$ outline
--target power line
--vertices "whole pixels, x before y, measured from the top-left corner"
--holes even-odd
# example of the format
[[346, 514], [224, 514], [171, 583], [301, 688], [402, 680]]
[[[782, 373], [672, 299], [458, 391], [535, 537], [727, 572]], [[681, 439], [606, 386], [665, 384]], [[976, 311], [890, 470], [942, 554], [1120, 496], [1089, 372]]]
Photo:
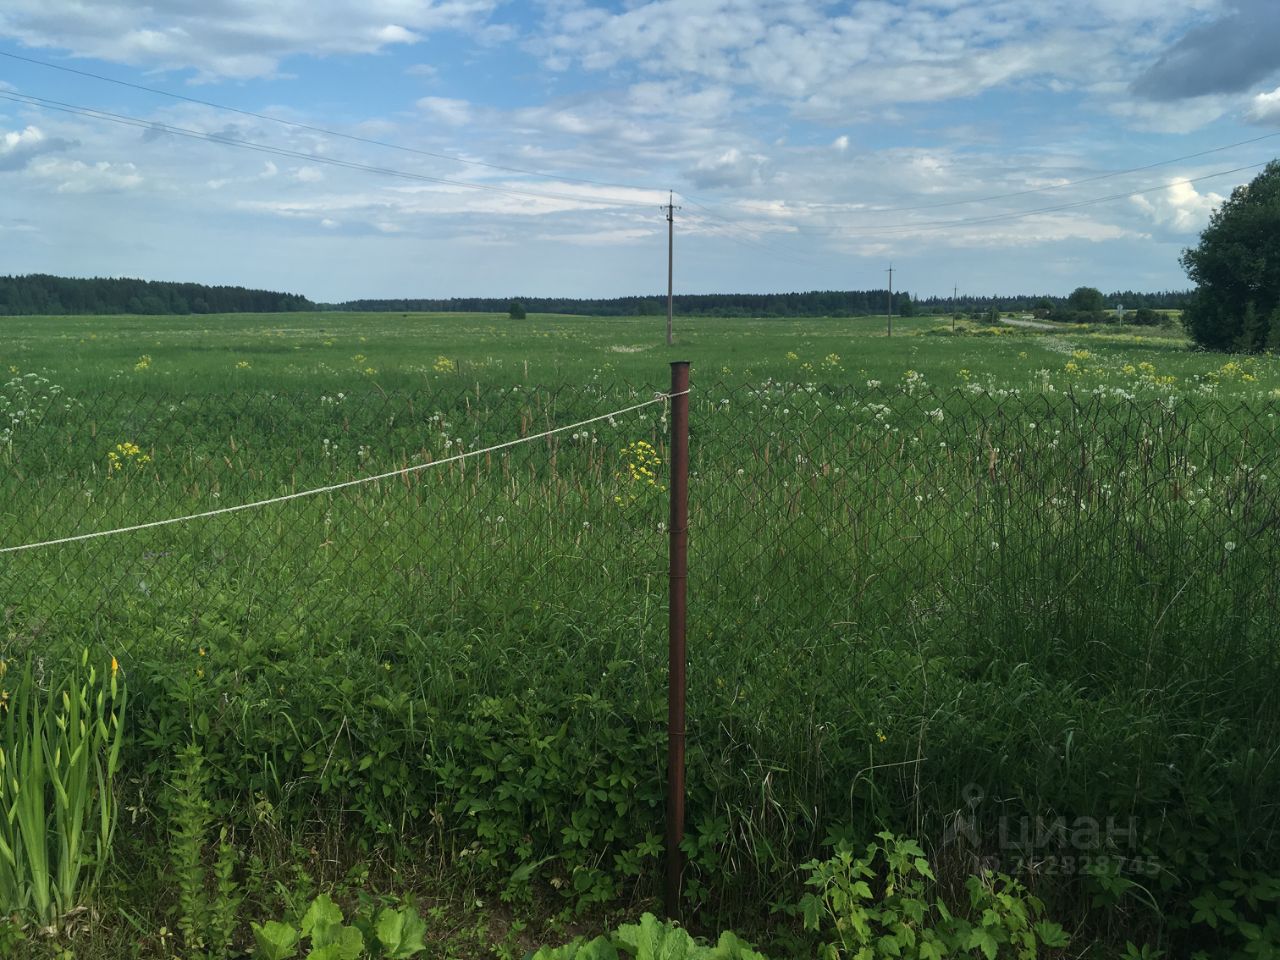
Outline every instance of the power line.
[[335, 158], [313, 153], [251, 141], [224, 134], [214, 134], [97, 109], [10, 91], [0, 91], [0, 99], [122, 125], [250, 150], [280, 157], [421, 182], [453, 186], [525, 198], [562, 200], [606, 206], [650, 207], [648, 203], [614, 197], [593, 197], [585, 195], [526, 190], [483, 183], [444, 178]]
[[[981, 197], [902, 207], [877, 207], [867, 212], [882, 213], [908, 212], [995, 201], [1072, 187], [1149, 170], [1162, 166], [1185, 161], [1256, 143], [1280, 136], [1279, 131], [1177, 157], [1157, 161], [1137, 167], [1103, 173], [1072, 181]], [[817, 202], [805, 205], [818, 208], [841, 208], [849, 205]]]
[[[865, 234], [881, 235], [945, 229], [957, 226], [989, 224], [1013, 220], [1127, 198], [1165, 190], [1172, 186], [1192, 184], [1266, 166], [1269, 160], [1194, 177], [1170, 181], [1156, 186], [1027, 210], [973, 217], [890, 225], [821, 225], [787, 224], [799, 233], [853, 236]], [[720, 217], [728, 222], [743, 226], [743, 221], [733, 221]], [[697, 202], [685, 195], [685, 199], [700, 206]]]
[[[375, 138], [361, 136], [185, 95], [40, 59], [0, 50], [0, 55], [10, 59], [172, 99], [225, 111], [323, 135], [433, 158], [528, 176], [590, 185], [642, 190], [656, 189], [650, 187], [563, 175], [429, 151]], [[1180, 156], [1125, 169], [1106, 172], [1072, 181], [979, 197], [908, 206], [873, 208], [876, 213], [910, 212], [995, 201], [1063, 189], [1145, 171], [1280, 137], [1279, 131]], [[812, 208], [845, 208], [848, 204], [814, 202], [805, 205]], [[714, 212], [690, 195], [683, 193], [684, 198], [715, 216]]]
[[[448, 154], [437, 153], [375, 138], [348, 133], [185, 95], [36, 58], [0, 50], [0, 55], [10, 59], [172, 99], [238, 114], [328, 136], [447, 161], [477, 166], [521, 175], [590, 185], [642, 190], [655, 189], [649, 187], [555, 174], [531, 169], [499, 164]], [[1072, 181], [979, 197], [908, 206], [875, 208], [872, 212], [881, 213], [910, 212], [1008, 199], [1066, 188], [1145, 171], [1173, 163], [1181, 162], [1255, 143], [1280, 136], [1279, 131], [1180, 156], [1156, 161], [1136, 167], [1106, 172]], [[209, 135], [170, 127], [168, 131], [183, 135], [198, 135], [203, 139], [212, 139], [225, 143], [236, 139], [220, 135]], [[689, 194], [681, 194], [685, 199], [727, 223], [734, 222], [720, 216]], [[840, 209], [849, 204], [815, 202], [804, 205], [811, 208]], [[481, 185], [432, 177], [430, 181], [479, 188]], [[383, 173], [393, 173], [388, 169], [354, 163], [354, 168]], [[587, 201], [584, 197], [559, 194], [543, 194], [549, 198]], [[315, 162], [336, 162], [311, 154], [300, 154]], [[900, 229], [896, 227], [856, 227], [861, 230]], [[254, 143], [255, 148], [273, 150], [282, 149]], [[503, 188], [496, 188], [516, 195], [535, 196]], [[122, 119], [100, 111], [94, 111], [112, 119]], [[937, 223], [964, 223], [968, 219]], [[1137, 195], [1137, 193], [1114, 195], [1120, 197]], [[413, 177], [427, 179], [424, 174]], [[393, 176], [404, 173], [398, 170]], [[299, 154], [285, 153], [291, 157]], [[71, 105], [59, 104], [64, 108]]]
[[943, 229], [959, 225], [976, 225], [1001, 222], [1123, 199], [1165, 190], [1172, 186], [1192, 184], [1266, 166], [1269, 161], [1241, 166], [1196, 177], [1172, 181], [1152, 187], [1024, 211], [944, 221], [928, 221], [918, 224], [876, 227], [859, 227], [843, 228], [863, 233], [869, 232], [880, 234], [889, 233], [912, 232], [923, 229]]
[[[803, 266], [818, 266], [817, 261], [798, 257], [789, 252], [782, 252], [780, 248], [756, 238], [755, 233], [751, 231], [741, 222], [725, 217], [686, 194], [682, 194], [682, 198], [722, 223], [717, 224], [704, 222], [700, 224], [701, 228], [739, 245], [775, 256]], [[743, 236], [734, 235], [733, 230], [740, 230]]]
[[423, 150], [384, 140], [347, 133], [288, 119], [176, 93], [68, 66], [0, 50], [0, 56], [19, 61], [188, 103], [204, 106], [332, 137], [437, 159], [483, 167], [510, 173], [568, 182], [627, 189], [648, 190], [655, 188], [568, 176]]
[[[601, 197], [522, 189], [434, 176], [340, 159], [220, 134], [215, 134], [12, 91], [0, 91], [0, 99], [35, 107], [182, 137], [245, 149], [280, 157], [409, 180], [491, 192], [514, 197], [561, 200], [600, 206], [648, 207], [647, 203], [615, 197]], [[853, 225], [812, 226], [788, 222], [787, 227], [799, 233], [889, 235], [1003, 222], [1137, 196], [1162, 190], [1174, 185], [1191, 184], [1265, 166], [1265, 161], [1142, 189], [1029, 210], [984, 216], [908, 224], [859, 226]], [[744, 223], [723, 216], [688, 194], [682, 197], [734, 229], [746, 231]], [[752, 235], [750, 240], [735, 238], [725, 233], [726, 238], [770, 253], [775, 252]], [[1244, 144], [1267, 138], [1259, 137]]]

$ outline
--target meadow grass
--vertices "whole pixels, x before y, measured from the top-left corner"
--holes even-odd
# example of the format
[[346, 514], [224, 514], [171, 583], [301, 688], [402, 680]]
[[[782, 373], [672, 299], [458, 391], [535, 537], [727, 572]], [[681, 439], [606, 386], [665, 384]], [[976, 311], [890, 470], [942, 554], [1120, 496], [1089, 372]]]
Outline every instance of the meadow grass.
[[[864, 839], [884, 824], [919, 837], [957, 884], [980, 854], [997, 856], [1074, 923], [1119, 939], [1168, 936], [1204, 884], [1273, 862], [1277, 849], [1276, 581], [1280, 464], [1276, 361], [1195, 354], [1166, 330], [970, 331], [953, 337], [945, 319], [900, 320], [891, 340], [875, 320], [687, 321], [675, 352], [659, 345], [656, 320], [338, 314], [219, 318], [42, 318], [5, 321], [9, 436], [0, 450], [0, 547], [188, 513], [430, 461], [628, 406], [663, 388], [669, 356], [693, 359], [690, 616], [690, 901], [703, 918], [766, 924], [769, 905], [797, 899], [798, 865], [840, 834]], [[653, 895], [664, 792], [666, 419], [660, 404], [579, 431], [377, 485], [144, 533], [0, 557], [4, 656], [48, 655], [92, 641], [118, 654], [132, 685], [130, 767], [139, 797], [159, 790], [192, 737], [208, 757], [214, 810], [248, 836], [304, 833], [318, 821], [343, 825], [343, 855], [442, 860], [520, 901], [541, 890], [579, 907]], [[1038, 819], [1120, 824], [1115, 835], [1011, 849], [1006, 834]], [[137, 858], [167, 825], [164, 810], [140, 801]], [[975, 818], [969, 846], [952, 842], [959, 816]]]
[[[894, 318], [895, 336], [886, 339], [884, 317], [797, 319], [677, 319], [678, 343], [672, 353], [661, 343], [663, 318], [592, 318], [536, 315], [522, 322], [484, 314], [319, 313], [198, 317], [4, 317], [0, 370], [13, 374], [54, 372], [53, 380], [74, 391], [127, 384], [130, 391], [166, 396], [288, 386], [323, 392], [350, 388], [368, 381], [387, 388], [420, 388], [438, 378], [442, 360], [462, 363], [464, 375], [485, 384], [644, 382], [664, 379], [668, 359], [689, 359], [699, 374], [738, 383], [774, 379], [847, 383], [869, 378], [895, 383], [908, 368], [918, 370], [936, 387], [963, 386], [964, 376], [993, 377], [1003, 387], [1027, 386], [1042, 369], [1058, 375], [1074, 349], [1087, 349], [1098, 359], [1084, 381], [1128, 384], [1123, 365], [1149, 362], [1184, 388], [1197, 386], [1226, 359], [1191, 350], [1178, 331], [1165, 327], [1067, 327], [1052, 333], [957, 323], [964, 336], [951, 337], [948, 317]], [[1251, 361], [1259, 380], [1244, 382], [1248, 394], [1280, 387], [1280, 368], [1272, 357]], [[841, 358], [837, 366], [822, 363], [830, 355]]]

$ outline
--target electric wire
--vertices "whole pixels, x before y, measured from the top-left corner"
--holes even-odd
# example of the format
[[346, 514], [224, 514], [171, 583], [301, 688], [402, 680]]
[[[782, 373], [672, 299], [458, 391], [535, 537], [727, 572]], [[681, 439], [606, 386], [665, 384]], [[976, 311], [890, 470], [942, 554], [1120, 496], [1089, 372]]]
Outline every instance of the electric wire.
[[585, 195], [520, 189], [492, 184], [452, 179], [340, 159], [319, 154], [266, 144], [226, 135], [196, 130], [12, 91], [0, 91], [0, 99], [35, 107], [162, 133], [239, 148], [281, 157], [397, 178], [483, 191], [525, 198], [561, 200], [605, 206], [649, 207], [650, 203], [613, 197], [594, 197]]
[[647, 190], [656, 188], [563, 175], [469, 158], [456, 155], [433, 152], [380, 139], [348, 133], [185, 95], [68, 66], [0, 50], [0, 56], [19, 61], [175, 100], [229, 112], [327, 136], [441, 160], [477, 166], [510, 173], [561, 181], [626, 189]]

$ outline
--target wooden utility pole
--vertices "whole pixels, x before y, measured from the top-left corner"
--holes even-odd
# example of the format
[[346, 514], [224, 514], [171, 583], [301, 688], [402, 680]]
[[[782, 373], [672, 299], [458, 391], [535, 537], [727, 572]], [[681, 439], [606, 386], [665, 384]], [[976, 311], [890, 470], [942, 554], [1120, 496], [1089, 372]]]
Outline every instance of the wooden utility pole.
[[669, 227], [668, 236], [668, 287], [666, 341], [668, 346], [673, 345], [673, 327], [672, 323], [673, 311], [673, 251], [674, 211], [682, 208], [673, 205], [673, 193], [669, 192], [669, 201], [665, 208]]
[[892, 284], [893, 272], [892, 264], [888, 270], [888, 293], [887, 336], [892, 337], [893, 286]]

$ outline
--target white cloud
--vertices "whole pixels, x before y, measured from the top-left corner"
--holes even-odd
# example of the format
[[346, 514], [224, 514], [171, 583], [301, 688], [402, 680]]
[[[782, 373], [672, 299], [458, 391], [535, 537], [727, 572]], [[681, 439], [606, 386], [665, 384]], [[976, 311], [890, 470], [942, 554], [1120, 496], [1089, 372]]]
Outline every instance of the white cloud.
[[261, 170], [258, 174], [240, 177], [229, 177], [213, 178], [206, 181], [206, 186], [212, 190], [219, 190], [231, 184], [247, 184], [275, 178], [279, 174], [279, 169], [273, 161], [265, 161]]
[[1268, 124], [1280, 124], [1280, 86], [1274, 90], [1258, 94], [1253, 97], [1246, 117], [1252, 122]]
[[45, 157], [30, 163], [30, 171], [39, 178], [55, 182], [57, 193], [71, 194], [111, 192], [135, 189], [142, 184], [143, 178], [133, 163], [112, 163], [104, 160], [90, 165], [82, 161], [50, 157]]
[[1127, 2], [1058, 0], [946, 0], [906, 0], [852, 3], [837, 13], [822, 5], [773, 0], [635, 0], [614, 11], [571, 1], [553, 5], [545, 29], [532, 46], [554, 70], [576, 64], [588, 70], [612, 70], [625, 66], [659, 77], [695, 78], [741, 87], [790, 106], [804, 116], [833, 122], [879, 106], [970, 97], [995, 87], [1035, 80], [1068, 91], [1108, 80], [1124, 86], [1134, 73], [1133, 57], [1154, 57], [1216, 0], [1131, 0]]
[[153, 4], [122, 0], [18, 0], [6, 0], [0, 15], [0, 35], [15, 38], [32, 47], [66, 49], [77, 55], [148, 67], [196, 69], [205, 75], [244, 78], [274, 74], [281, 59], [295, 54], [375, 53], [389, 46], [413, 43], [429, 32], [480, 25], [496, 5], [496, 0], [284, 0], [204, 0], [198, 3]]
[[1231, 108], [1233, 98], [1212, 95], [1169, 102], [1122, 99], [1109, 104], [1109, 112], [1121, 118], [1132, 129], [1151, 132], [1181, 134], [1193, 132], [1225, 115]]
[[37, 128], [33, 126], [29, 126], [22, 130], [7, 132], [0, 136], [0, 156], [6, 156], [17, 153], [24, 148], [28, 149], [37, 144], [41, 143], [45, 138], [43, 133]]
[[312, 166], [304, 166], [295, 169], [291, 174], [291, 178], [300, 183], [316, 183], [322, 181], [325, 175], [319, 168]]
[[420, 98], [417, 102], [418, 107], [430, 119], [453, 126], [464, 126], [472, 121], [472, 111], [471, 106], [466, 100], [432, 96]]
[[652, 239], [656, 234], [657, 230], [640, 227], [630, 227], [611, 230], [603, 230], [579, 232], [545, 233], [534, 238], [539, 241], [553, 243], [565, 243], [575, 246], [595, 247], [600, 245], [609, 246], [631, 245]]
[[1170, 182], [1163, 191], [1134, 197], [1133, 204], [1154, 222], [1177, 233], [1194, 233], [1204, 228], [1213, 210], [1224, 202], [1225, 197], [1213, 192], [1199, 193], [1193, 184], [1183, 180]]
[[0, 171], [23, 169], [39, 155], [64, 150], [74, 146], [74, 142], [60, 138], [50, 138], [38, 127], [30, 125], [23, 129], [0, 133]]
[[839, 152], [843, 153], [848, 151], [850, 142], [848, 135], [841, 135], [832, 142], [832, 147]]
[[765, 179], [768, 158], [763, 155], [745, 153], [736, 147], [731, 147], [711, 156], [701, 158], [687, 174], [696, 187], [703, 189], [716, 187], [739, 188], [759, 184]]

